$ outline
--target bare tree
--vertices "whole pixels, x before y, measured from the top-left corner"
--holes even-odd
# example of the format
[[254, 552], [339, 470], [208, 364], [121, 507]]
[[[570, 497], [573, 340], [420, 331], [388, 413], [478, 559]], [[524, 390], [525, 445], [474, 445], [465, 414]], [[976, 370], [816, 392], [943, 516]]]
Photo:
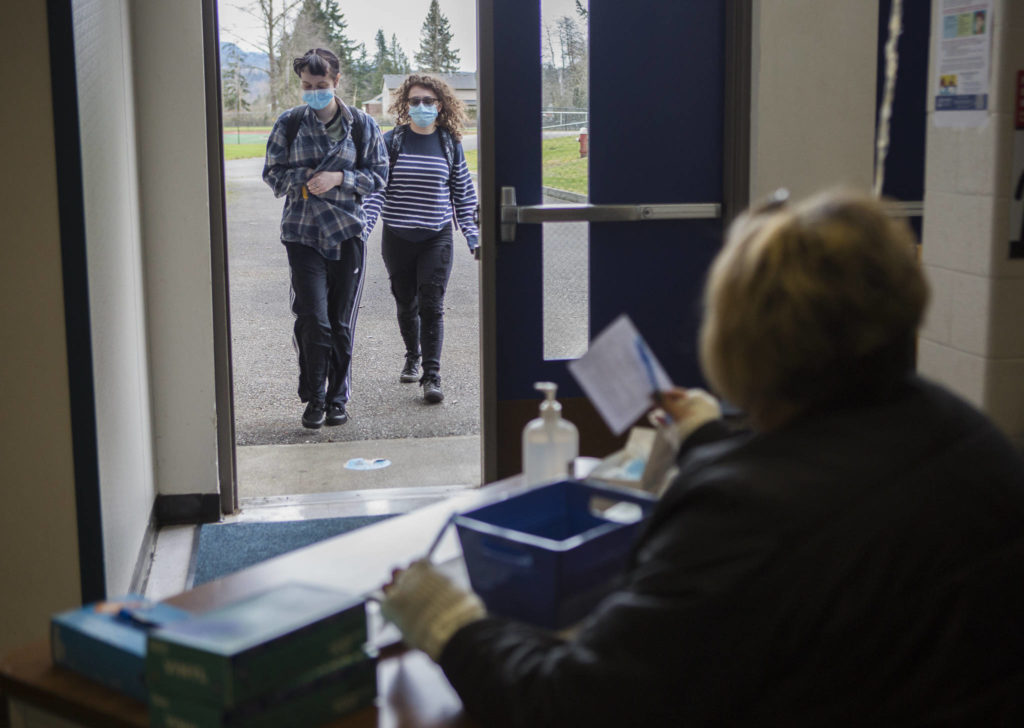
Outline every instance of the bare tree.
[[290, 70], [283, 52], [281, 41], [285, 34], [290, 16], [303, 0], [252, 0], [234, 6], [239, 10], [259, 20], [263, 29], [263, 46], [261, 50], [267, 54], [269, 65], [268, 71], [269, 81], [269, 99], [272, 113], [276, 116], [280, 107], [280, 95], [285, 91], [289, 79], [288, 74]]
[[[293, 105], [299, 102], [299, 89], [292, 80], [290, 60], [301, 56], [311, 48], [331, 48], [328, 30], [320, 16], [320, 9], [315, 0], [304, 0], [303, 5], [296, 16], [291, 28], [283, 33], [280, 44], [282, 61], [285, 67], [285, 80], [278, 94], [278, 101], [284, 105]], [[344, 68], [340, 73], [339, 94], [344, 97], [348, 84]]]
[[544, 102], [545, 106], [584, 108], [588, 102], [588, 55], [586, 25], [568, 16], [561, 16], [553, 24], [543, 23], [543, 86]]

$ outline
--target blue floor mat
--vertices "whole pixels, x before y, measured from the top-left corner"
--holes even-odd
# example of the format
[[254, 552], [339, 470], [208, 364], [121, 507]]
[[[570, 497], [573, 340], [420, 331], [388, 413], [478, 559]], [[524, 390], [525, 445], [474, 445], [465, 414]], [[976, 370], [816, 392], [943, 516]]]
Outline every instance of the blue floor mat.
[[391, 517], [390, 515], [314, 519], [299, 521], [218, 524], [201, 525], [195, 561], [195, 573], [193, 587], [222, 577], [268, 559]]

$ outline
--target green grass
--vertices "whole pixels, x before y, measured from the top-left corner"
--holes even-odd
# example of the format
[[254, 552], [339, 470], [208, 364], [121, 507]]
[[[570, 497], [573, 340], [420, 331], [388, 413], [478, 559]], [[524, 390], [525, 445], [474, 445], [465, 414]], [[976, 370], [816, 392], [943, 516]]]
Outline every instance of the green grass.
[[259, 143], [225, 144], [224, 149], [224, 156], [225, 160], [230, 160], [250, 158], [259, 158], [265, 155], [266, 146], [265, 142]]
[[[579, 158], [579, 144], [574, 136], [542, 140], [542, 185], [586, 195], [588, 190], [587, 174], [588, 170], [588, 158]], [[237, 131], [230, 128], [224, 130], [224, 148], [225, 160], [264, 157], [266, 147], [266, 139], [271, 127], [244, 127]], [[478, 163], [478, 150], [468, 150], [465, 155], [470, 172], [476, 172]], [[386, 131], [392, 127], [382, 127], [382, 131]]]
[[[586, 195], [588, 191], [588, 158], [579, 158], [579, 144], [574, 136], [542, 140], [542, 186], [550, 187]], [[476, 150], [469, 150], [465, 153], [468, 166], [471, 172], [477, 171], [478, 155]]]
[[[225, 160], [230, 160], [261, 157], [265, 156], [267, 139], [272, 126], [264, 126], [262, 127], [242, 127], [238, 128], [228, 127], [223, 130], [223, 139]], [[381, 127], [382, 132], [389, 130], [390, 126]]]
[[588, 194], [588, 159], [579, 157], [579, 143], [574, 135], [542, 140], [542, 182], [543, 186], [574, 192], [584, 195]]

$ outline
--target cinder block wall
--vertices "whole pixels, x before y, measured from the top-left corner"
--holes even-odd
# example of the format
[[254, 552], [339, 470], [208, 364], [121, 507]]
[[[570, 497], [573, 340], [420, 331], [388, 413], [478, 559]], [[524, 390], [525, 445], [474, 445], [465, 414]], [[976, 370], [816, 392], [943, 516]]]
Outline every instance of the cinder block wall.
[[[1024, 70], [1024, 3], [1019, 0], [996, 0], [990, 25], [993, 33], [990, 106], [985, 124], [976, 128], [936, 128], [934, 121], [934, 92], [929, 94], [923, 261], [932, 290], [932, 302], [919, 345], [919, 368], [922, 374], [946, 384], [986, 411], [1017, 445], [1024, 450], [1024, 259], [1009, 259], [1010, 210], [1013, 194], [1010, 163], [1013, 147], [1016, 70]], [[929, 83], [934, 86], [936, 57], [935, 38], [940, 34], [941, 0], [933, 0], [932, 50]]]

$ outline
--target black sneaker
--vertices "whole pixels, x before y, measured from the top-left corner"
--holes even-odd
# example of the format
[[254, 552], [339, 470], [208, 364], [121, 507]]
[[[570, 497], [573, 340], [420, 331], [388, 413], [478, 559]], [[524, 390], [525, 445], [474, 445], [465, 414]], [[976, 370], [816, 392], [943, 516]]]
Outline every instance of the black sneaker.
[[312, 429], [319, 429], [323, 424], [326, 416], [324, 403], [316, 401], [309, 401], [302, 416], [302, 425], [307, 428]]
[[441, 387], [440, 376], [435, 372], [425, 373], [421, 381], [423, 388], [423, 392], [424, 400], [428, 403], [439, 403], [443, 401], [444, 397]]
[[400, 375], [400, 382], [405, 383], [412, 383], [419, 381], [419, 365], [420, 357], [414, 356], [406, 355], [405, 364]]
[[327, 408], [325, 420], [325, 424], [329, 426], [334, 426], [343, 424], [347, 422], [349, 418], [344, 403], [332, 403]]

